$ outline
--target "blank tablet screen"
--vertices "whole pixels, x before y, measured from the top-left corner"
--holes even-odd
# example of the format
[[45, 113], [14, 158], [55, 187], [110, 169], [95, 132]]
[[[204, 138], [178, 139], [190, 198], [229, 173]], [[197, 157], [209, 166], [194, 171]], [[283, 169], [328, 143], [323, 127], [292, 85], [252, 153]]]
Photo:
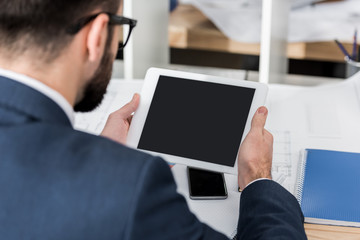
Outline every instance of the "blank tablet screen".
[[160, 76], [154, 94], [139, 142], [138, 147], [140, 149], [182, 157], [233, 167], [235, 163], [238, 150], [242, 137], [254, 95], [256, 89], [215, 83], [204, 82], [166, 76]]

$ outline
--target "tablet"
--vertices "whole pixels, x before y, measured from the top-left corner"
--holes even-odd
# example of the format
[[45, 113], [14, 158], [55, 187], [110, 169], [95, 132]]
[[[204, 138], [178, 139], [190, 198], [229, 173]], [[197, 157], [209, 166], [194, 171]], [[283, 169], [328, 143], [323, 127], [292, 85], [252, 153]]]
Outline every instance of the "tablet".
[[163, 157], [167, 162], [178, 163], [194, 167], [216, 171], [237, 174], [237, 156], [240, 145], [250, 129], [252, 118], [258, 107], [264, 105], [268, 89], [266, 85], [254, 82], [176, 71], [155, 68], [151, 68], [147, 72], [141, 94], [139, 107], [133, 117], [128, 136], [128, 145], [137, 149]]

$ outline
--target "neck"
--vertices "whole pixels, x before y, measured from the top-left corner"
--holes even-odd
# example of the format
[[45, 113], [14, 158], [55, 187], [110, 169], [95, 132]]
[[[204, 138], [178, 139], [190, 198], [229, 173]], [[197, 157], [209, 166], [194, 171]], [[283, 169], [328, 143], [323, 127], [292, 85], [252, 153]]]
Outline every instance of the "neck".
[[58, 92], [68, 101], [71, 106], [74, 106], [76, 99], [77, 95], [77, 91], [79, 88], [79, 73], [74, 66], [71, 61], [67, 57], [67, 61], [62, 61], [62, 56], [52, 62], [43, 64], [38, 63], [31, 58], [25, 56], [21, 56], [12, 60], [0, 58], [0, 68], [22, 74], [37, 80]]

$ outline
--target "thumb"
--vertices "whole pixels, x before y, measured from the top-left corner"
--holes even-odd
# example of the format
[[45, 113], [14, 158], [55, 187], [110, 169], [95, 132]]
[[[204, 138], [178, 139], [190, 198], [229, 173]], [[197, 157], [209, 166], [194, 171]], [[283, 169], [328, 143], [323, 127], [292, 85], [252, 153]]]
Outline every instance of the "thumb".
[[261, 108], [260, 106], [254, 115], [254, 116], [252, 120], [251, 126], [251, 130], [263, 130], [265, 125], [268, 113], [268, 111], [266, 107], [262, 106]]
[[136, 93], [133, 97], [131, 101], [125, 105], [120, 109], [118, 110], [118, 114], [123, 118], [125, 119], [129, 117], [132, 113], [136, 111], [139, 105], [140, 99], [140, 95]]

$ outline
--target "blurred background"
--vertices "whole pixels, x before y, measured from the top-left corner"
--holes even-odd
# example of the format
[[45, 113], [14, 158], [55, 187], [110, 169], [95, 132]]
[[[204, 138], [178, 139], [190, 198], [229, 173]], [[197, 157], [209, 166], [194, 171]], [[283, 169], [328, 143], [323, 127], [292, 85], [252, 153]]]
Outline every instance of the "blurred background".
[[[128, 52], [119, 52], [114, 69], [114, 78], [143, 78], [146, 69], [150, 66], [156, 66], [237, 78], [245, 75], [246, 80], [304, 85], [315, 85], [330, 81], [339, 81], [348, 77], [359, 69], [345, 60], [346, 53], [337, 44], [335, 40], [339, 41], [347, 52], [353, 63], [358, 61], [358, 44], [354, 39], [360, 26], [360, 5], [358, 0], [268, 0], [264, 1], [260, 0], [163, 0], [153, 1], [137, 0], [129, 1], [125, 0], [125, 14], [139, 20], [133, 36], [133, 47], [129, 47]], [[132, 12], [126, 12], [127, 5], [132, 5]], [[127, 64], [127, 60], [132, 63]]]

